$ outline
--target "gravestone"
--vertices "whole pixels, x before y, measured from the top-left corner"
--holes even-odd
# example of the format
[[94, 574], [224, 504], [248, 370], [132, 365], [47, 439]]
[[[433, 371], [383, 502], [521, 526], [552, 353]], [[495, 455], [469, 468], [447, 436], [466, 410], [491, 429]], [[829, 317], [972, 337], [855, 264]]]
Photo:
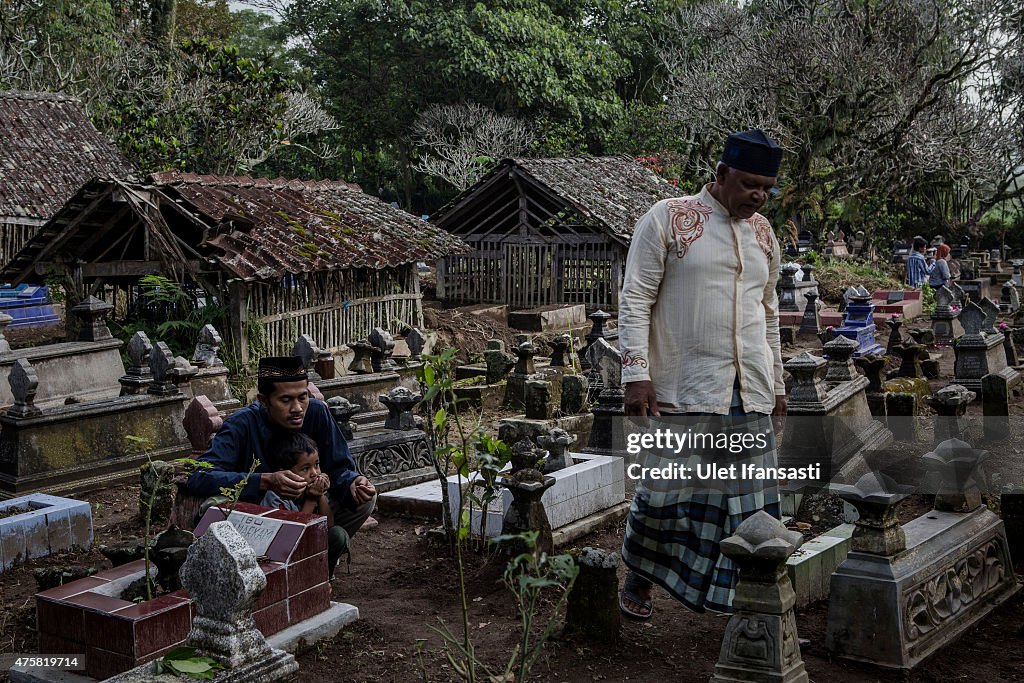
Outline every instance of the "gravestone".
[[976, 393], [960, 385], [952, 384], [941, 389], [928, 399], [928, 403], [936, 412], [933, 431], [934, 437], [933, 446], [949, 439], [957, 439], [963, 441], [971, 441], [970, 425], [965, 416], [968, 405], [976, 398]]
[[618, 587], [617, 570], [619, 562], [617, 554], [585, 546], [575, 559], [579, 572], [567, 599], [565, 634], [579, 636], [587, 640], [613, 644], [618, 640], [621, 623], [621, 615], [618, 604]]
[[361, 406], [352, 403], [346, 398], [340, 396], [336, 396], [327, 400], [327, 406], [333, 418], [347, 441], [352, 441], [354, 434], [353, 426], [350, 419], [356, 414], [362, 410]]
[[1014, 338], [1016, 330], [1007, 326], [1001, 326], [1001, 332], [1004, 336], [1004, 340], [1003, 345], [1006, 358], [1007, 366], [1015, 368], [1020, 364], [1020, 359], [1017, 352], [1017, 348], [1014, 342]]
[[567, 354], [570, 350], [572, 342], [571, 335], [564, 334], [556, 337], [547, 343], [551, 348], [550, 367], [564, 367], [571, 366], [571, 362], [567, 362]]
[[350, 373], [357, 374], [372, 374], [374, 371], [371, 360], [371, 355], [373, 348], [371, 344], [365, 340], [358, 340], [353, 342], [349, 342], [347, 345], [353, 352], [354, 356], [347, 368]]
[[919, 437], [919, 430], [917, 418], [920, 413], [918, 397], [912, 393], [897, 391], [888, 391], [885, 396], [887, 424], [892, 433], [895, 440], [910, 443], [916, 442]]
[[320, 350], [310, 335], [306, 334], [302, 334], [298, 338], [293, 346], [291, 354], [293, 356], [299, 358], [310, 382], [318, 382], [322, 379], [316, 371], [314, 366], [319, 354]]
[[1000, 311], [1004, 313], [1016, 313], [1020, 308], [1020, 296], [1017, 287], [1011, 283], [1006, 283], [1002, 285], [999, 307]]
[[537, 438], [538, 447], [548, 451], [549, 455], [545, 462], [543, 470], [545, 474], [557, 471], [573, 465], [572, 458], [568, 448], [576, 442], [577, 437], [559, 428], [553, 428], [548, 433]]
[[223, 362], [218, 356], [219, 348], [222, 343], [222, 339], [213, 325], [207, 324], [201, 328], [192, 359], [192, 363], [198, 367], [202, 368], [223, 366]]
[[985, 315], [982, 330], [984, 334], [989, 335], [997, 333], [995, 326], [999, 313], [999, 307], [987, 297], [983, 297], [979, 304]]
[[873, 319], [873, 312], [875, 307], [871, 299], [871, 294], [862, 286], [856, 286], [850, 296], [850, 300], [847, 306], [842, 326], [835, 330], [838, 334], [852, 339], [858, 343], [858, 349], [854, 354], [854, 358], [869, 354], [883, 352], [881, 345], [877, 343], [875, 338], [876, 326]]
[[547, 420], [552, 419], [553, 407], [551, 403], [551, 383], [543, 380], [527, 380], [524, 385], [524, 397], [525, 415], [526, 419]]
[[1024, 260], [1015, 259], [1010, 262], [1013, 267], [1011, 279], [1011, 283], [1019, 287], [1024, 286], [1024, 277], [1021, 270], [1022, 266], [1024, 266]]
[[895, 349], [901, 360], [901, 361], [896, 377], [915, 378], [921, 378], [925, 376], [920, 362], [928, 358], [928, 353], [923, 345], [906, 339], [902, 344]]
[[870, 382], [865, 390], [868, 406], [873, 417], [880, 418], [884, 424], [886, 416], [884, 378], [887, 361], [885, 356], [870, 354], [854, 360], [858, 367], [864, 371], [864, 375]]
[[965, 292], [957, 280], [952, 280], [949, 286], [954, 296], [954, 302], [957, 307], [962, 307], [965, 302], [968, 298]]
[[372, 330], [367, 340], [371, 347], [371, 365], [374, 372], [393, 372], [397, 366], [392, 359], [395, 344], [392, 335], [387, 331], [382, 328], [377, 327]]
[[398, 386], [379, 398], [380, 403], [386, 407], [389, 412], [384, 424], [384, 428], [404, 431], [418, 429], [412, 410], [423, 398], [421, 394], [415, 393], [402, 386]]
[[981, 379], [988, 374], [1004, 374], [1011, 387], [1015, 386], [1020, 374], [1007, 367], [1005, 352], [1003, 348], [1004, 335], [996, 333], [984, 334], [987, 318], [986, 314], [979, 305], [969, 300], [961, 310], [959, 318], [965, 332], [955, 345], [956, 355], [954, 374], [954, 382], [964, 386], [978, 394], [982, 392]]
[[183, 418], [183, 426], [191, 447], [191, 457], [196, 458], [208, 450], [213, 437], [223, 424], [223, 420], [219, 415], [216, 407], [204, 394], [193, 398], [186, 408]]
[[835, 383], [851, 381], [859, 376], [853, 363], [852, 356], [858, 348], [857, 342], [847, 337], [839, 336], [824, 345], [823, 349], [828, 359], [825, 381], [829, 383]]
[[612, 316], [602, 310], [598, 310], [588, 316], [592, 323], [592, 328], [585, 338], [588, 348], [593, 345], [597, 339], [604, 339], [606, 335], [605, 328], [606, 323]]
[[293, 655], [269, 647], [264, 637], [256, 627], [252, 614], [254, 604], [267, 585], [267, 579], [257, 562], [257, 554], [230, 522], [216, 522], [191, 547], [180, 573], [182, 585], [194, 601], [196, 612], [186, 645], [196, 648], [225, 666], [228, 671], [214, 679], [219, 683], [224, 678], [234, 683], [276, 681], [292, 675], [299, 669]]
[[[556, 484], [555, 478], [542, 474], [535, 466], [538, 458], [533, 456], [533, 463], [519, 468], [514, 463], [511, 476], [500, 476], [498, 480], [500, 484], [509, 490], [513, 499], [503, 517], [502, 536], [510, 536], [533, 532], [537, 534], [536, 544], [533, 550], [536, 554], [553, 552], [553, 539], [551, 526], [542, 499], [545, 491]], [[522, 541], [514, 540], [500, 544], [501, 549], [514, 556], [529, 550]], [[513, 458], [516, 454], [517, 448], [513, 446]]]
[[78, 341], [94, 342], [108, 340], [114, 338], [106, 323], [106, 318], [113, 309], [113, 305], [105, 302], [93, 296], [90, 296], [71, 309], [72, 314], [81, 321], [78, 336]]
[[428, 340], [426, 336], [421, 331], [416, 328], [411, 328], [407, 334], [405, 340], [410, 352], [410, 356], [412, 360], [417, 361], [421, 359]]
[[743, 681], [775, 681], [779, 683], [803, 683], [809, 680], [801, 658], [794, 608], [796, 597], [786, 569], [786, 560], [802, 545], [803, 537], [801, 533], [789, 530], [777, 519], [761, 509], [737, 527], [735, 534], [721, 541], [721, 552], [739, 567], [739, 578], [732, 603], [733, 611], [726, 625], [719, 657], [711, 682], [716, 683]]
[[135, 332], [124, 346], [125, 354], [128, 359], [125, 368], [125, 374], [117, 379], [121, 387], [119, 396], [134, 395], [144, 393], [153, 379], [149, 366], [152, 346], [145, 332], [140, 330]]
[[564, 374], [561, 379], [562, 386], [560, 400], [560, 410], [562, 415], [575, 415], [583, 412], [587, 404], [588, 394], [588, 383], [585, 376], [573, 374]]
[[591, 358], [594, 369], [599, 373], [602, 385], [596, 404], [592, 408], [594, 420], [588, 444], [588, 451], [601, 453], [621, 450], [623, 436], [621, 432], [622, 422], [620, 418], [624, 416], [624, 395], [621, 378], [622, 361], [619, 351], [602, 338], [597, 340], [592, 347]]
[[[1018, 590], [1002, 522], [983, 505], [973, 475], [978, 464], [988, 456], [965, 443], [949, 439], [922, 459], [937, 471], [940, 483], [934, 509], [897, 529], [893, 507], [907, 490], [893, 490], [892, 484], [853, 494], [845, 490], [839, 494], [856, 507], [865, 523], [858, 522], [849, 555], [832, 576], [825, 645], [833, 655], [893, 668], [910, 669], [955, 639]], [[870, 606], [870, 618], [865, 617], [865, 606]]]
[[515, 406], [523, 405], [525, 400], [525, 388], [527, 380], [536, 372], [534, 359], [537, 349], [531, 340], [520, 342], [514, 350], [517, 360], [515, 365], [507, 380], [505, 402]]
[[812, 340], [817, 337], [820, 331], [820, 325], [819, 306], [817, 302], [818, 294], [816, 290], [804, 292], [806, 303], [800, 325], [797, 332], [797, 339]]
[[901, 329], [903, 322], [902, 318], [894, 316], [885, 321], [889, 329], [889, 335], [885, 353], [889, 356], [897, 355], [897, 349], [902, 344], [903, 340]]
[[959, 305], [952, 289], [944, 286], [935, 289], [935, 308], [931, 316], [932, 329], [935, 334], [937, 344], [946, 345], [951, 344], [953, 340], [963, 334], [963, 328], [957, 317], [958, 313], [952, 308]]
[[1005, 374], [986, 374], [982, 379], [982, 389], [984, 437], [987, 442], [1004, 440], [1010, 436], [1010, 430], [1009, 407], [1012, 388]]
[[149, 361], [151, 373], [153, 380], [148, 389], [148, 393], [152, 395], [165, 396], [178, 394], [179, 390], [174, 381], [173, 373], [176, 367], [176, 360], [165, 342], [157, 342], [152, 348]]
[[505, 343], [501, 340], [489, 340], [483, 355], [487, 369], [485, 381], [488, 385], [500, 383], [516, 365], [516, 357], [505, 352]]
[[17, 358], [13, 364], [8, 378], [14, 399], [14, 404], [7, 411], [7, 416], [15, 418], [27, 418], [40, 415], [41, 411], [34, 403], [39, 384], [38, 377], [35, 370], [29, 361], [23, 358]]
[[804, 294], [809, 291], [817, 291], [818, 283], [813, 280], [813, 266], [805, 273], [796, 263], [788, 263], [782, 267], [781, 272], [780, 285], [781, 289], [778, 309], [781, 313], [786, 311], [804, 313], [808, 302]]

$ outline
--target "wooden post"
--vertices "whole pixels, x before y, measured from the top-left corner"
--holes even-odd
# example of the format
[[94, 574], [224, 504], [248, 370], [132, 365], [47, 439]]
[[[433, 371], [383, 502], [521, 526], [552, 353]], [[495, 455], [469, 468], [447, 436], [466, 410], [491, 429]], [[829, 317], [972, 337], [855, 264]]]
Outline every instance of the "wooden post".
[[248, 318], [247, 303], [247, 289], [245, 281], [237, 279], [228, 281], [228, 296], [227, 300], [229, 311], [230, 320], [231, 342], [242, 366], [249, 364], [249, 350], [246, 329], [246, 323]]

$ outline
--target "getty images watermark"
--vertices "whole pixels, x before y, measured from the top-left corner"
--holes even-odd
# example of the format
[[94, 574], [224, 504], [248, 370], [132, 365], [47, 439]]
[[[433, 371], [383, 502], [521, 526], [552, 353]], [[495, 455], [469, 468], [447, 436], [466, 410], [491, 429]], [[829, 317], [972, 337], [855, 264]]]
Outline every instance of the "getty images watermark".
[[[810, 463], [797, 467], [777, 467], [768, 432], [734, 431], [713, 432], [659, 428], [643, 432], [626, 434], [626, 452], [634, 456], [642, 454], [655, 461], [642, 464], [638, 462], [629, 464], [626, 469], [627, 476], [634, 480], [721, 481], [816, 481], [822, 479], [821, 463]], [[731, 456], [751, 462], [722, 462]], [[771, 453], [770, 459], [751, 454], [762, 454]]]

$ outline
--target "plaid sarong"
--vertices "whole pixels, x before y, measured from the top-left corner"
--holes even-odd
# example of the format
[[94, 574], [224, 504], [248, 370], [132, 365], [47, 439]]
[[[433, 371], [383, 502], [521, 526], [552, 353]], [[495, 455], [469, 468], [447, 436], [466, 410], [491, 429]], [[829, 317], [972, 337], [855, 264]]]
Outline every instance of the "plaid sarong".
[[[779, 519], [780, 507], [778, 488], [773, 482], [740, 479], [726, 482], [693, 482], [686, 484], [676, 481], [653, 480], [639, 482], [629, 512], [622, 550], [624, 563], [636, 573], [661, 586], [690, 609], [699, 612], [709, 610], [730, 613], [738, 572], [733, 562], [720, 553], [719, 541], [731, 535], [745, 519], [762, 509]], [[777, 467], [777, 459], [770, 417], [761, 414], [745, 413], [735, 407], [731, 416], [705, 416], [709, 423], [726, 432], [767, 430], [767, 449], [750, 449], [732, 456], [693, 452], [660, 456], [661, 462], [670, 461], [690, 466], [717, 460], [718, 464], [747, 463], [760, 467]], [[730, 423], [723, 429], [723, 420]]]

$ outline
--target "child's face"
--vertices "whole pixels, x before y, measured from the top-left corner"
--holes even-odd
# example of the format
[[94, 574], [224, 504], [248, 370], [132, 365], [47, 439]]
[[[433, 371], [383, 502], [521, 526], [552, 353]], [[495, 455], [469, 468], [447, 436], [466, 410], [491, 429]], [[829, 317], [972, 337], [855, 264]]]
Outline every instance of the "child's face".
[[308, 485], [317, 479], [321, 475], [318, 452], [299, 454], [295, 465], [291, 468], [291, 472], [298, 475], [304, 479]]

